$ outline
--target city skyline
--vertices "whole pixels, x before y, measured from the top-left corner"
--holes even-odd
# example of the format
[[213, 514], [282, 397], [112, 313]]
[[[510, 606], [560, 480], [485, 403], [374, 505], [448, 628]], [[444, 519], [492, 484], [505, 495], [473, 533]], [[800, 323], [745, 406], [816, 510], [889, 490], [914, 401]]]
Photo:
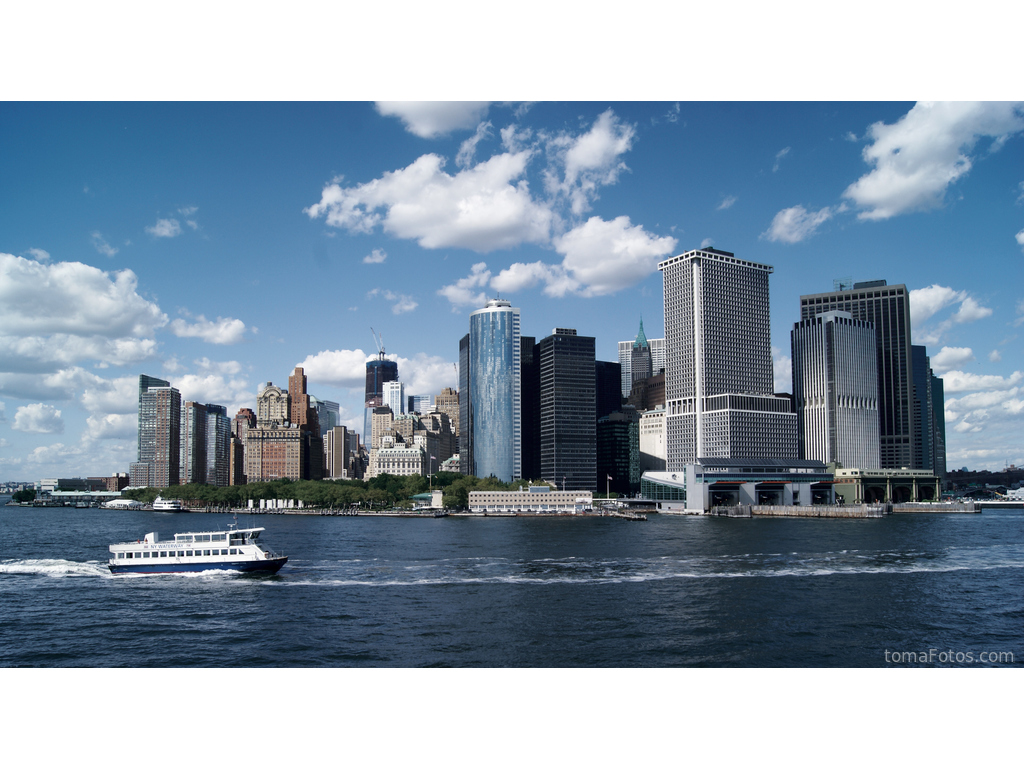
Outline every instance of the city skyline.
[[472, 312], [499, 295], [521, 309], [521, 335], [542, 338], [562, 326], [596, 338], [596, 360], [616, 361], [618, 341], [634, 338], [641, 315], [649, 338], [664, 338], [660, 261], [700, 247], [718, 248], [773, 267], [770, 313], [775, 390], [791, 392], [789, 332], [800, 317], [799, 296], [830, 292], [835, 278], [905, 284], [910, 295], [913, 343], [925, 346], [945, 389], [948, 468], [995, 469], [1024, 462], [1017, 434], [1024, 421], [1024, 367], [1019, 340], [1024, 311], [1019, 275], [1024, 235], [1024, 117], [1010, 105], [667, 103], [463, 104], [6, 104], [0, 138], [10, 150], [0, 161], [0, 481], [123, 473], [136, 458], [138, 374], [161, 376], [188, 401], [255, 409], [257, 386], [304, 367], [310, 396], [339, 403], [339, 424], [362, 434], [366, 362], [377, 355], [370, 328], [379, 333], [409, 395], [435, 395], [458, 384], [454, 364]]

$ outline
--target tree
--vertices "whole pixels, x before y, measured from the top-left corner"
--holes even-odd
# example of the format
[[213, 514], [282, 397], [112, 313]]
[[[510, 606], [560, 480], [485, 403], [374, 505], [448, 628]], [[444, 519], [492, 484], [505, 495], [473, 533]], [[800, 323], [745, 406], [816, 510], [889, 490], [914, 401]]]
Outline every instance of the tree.
[[15, 492], [12, 496], [12, 501], [19, 503], [29, 503], [34, 501], [36, 497], [36, 493], [34, 489], [25, 489]]

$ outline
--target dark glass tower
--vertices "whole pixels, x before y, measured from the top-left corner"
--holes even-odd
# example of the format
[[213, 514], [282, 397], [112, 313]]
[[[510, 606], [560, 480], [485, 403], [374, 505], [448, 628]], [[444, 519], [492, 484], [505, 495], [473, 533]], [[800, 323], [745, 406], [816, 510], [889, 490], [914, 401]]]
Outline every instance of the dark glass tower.
[[371, 444], [372, 414], [374, 408], [383, 405], [383, 387], [384, 383], [398, 380], [398, 366], [397, 362], [385, 359], [383, 350], [380, 350], [377, 359], [366, 362], [366, 370], [363, 443], [367, 446]]
[[540, 378], [540, 433], [541, 477], [569, 490], [596, 490], [596, 374], [594, 337], [578, 336], [574, 329], [555, 329], [554, 333], [537, 344]]
[[538, 351], [535, 337], [521, 337], [521, 387], [522, 419], [522, 475], [524, 479], [537, 480], [541, 479], [540, 408], [540, 372]]

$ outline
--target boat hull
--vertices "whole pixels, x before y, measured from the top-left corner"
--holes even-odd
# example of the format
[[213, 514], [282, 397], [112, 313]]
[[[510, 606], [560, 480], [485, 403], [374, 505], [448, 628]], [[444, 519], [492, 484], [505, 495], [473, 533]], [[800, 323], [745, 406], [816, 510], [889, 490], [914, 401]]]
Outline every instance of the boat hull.
[[274, 574], [287, 562], [288, 557], [274, 558], [254, 561], [250, 560], [238, 561], [215, 562], [139, 564], [135, 565], [107, 564], [113, 575], [131, 574], [156, 575], [166, 574], [191, 573], [220, 570], [245, 573]]

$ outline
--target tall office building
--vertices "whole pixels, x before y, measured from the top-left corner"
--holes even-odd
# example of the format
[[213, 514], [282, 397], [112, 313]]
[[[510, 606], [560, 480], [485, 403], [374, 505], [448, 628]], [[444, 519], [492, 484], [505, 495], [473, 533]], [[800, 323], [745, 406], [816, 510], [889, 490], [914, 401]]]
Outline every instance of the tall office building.
[[140, 399], [138, 425], [138, 439], [139, 451], [137, 464], [148, 465], [148, 484], [155, 487], [166, 487], [180, 484], [180, 448], [181, 404], [180, 393], [176, 388], [155, 384], [161, 380], [142, 375], [140, 379]]
[[529, 480], [539, 480], [543, 477], [541, 466], [541, 437], [540, 376], [539, 350], [535, 337], [520, 337], [520, 372], [521, 434], [521, 468], [523, 478]]
[[837, 462], [845, 468], [877, 469], [879, 465], [878, 394], [874, 328], [871, 323], [854, 319], [848, 312], [828, 312], [796, 323], [791, 333], [791, 348], [793, 393], [798, 419], [799, 458], [821, 461], [825, 463]]
[[566, 490], [596, 490], [596, 374], [594, 337], [579, 336], [575, 329], [556, 328], [551, 335], [541, 340], [536, 346], [539, 365], [540, 387], [540, 449], [541, 477]]
[[472, 474], [472, 424], [471, 403], [469, 383], [470, 365], [470, 334], [467, 334], [460, 339], [458, 372], [459, 378], [459, 434], [460, 473], [465, 474]]
[[647, 339], [643, 331], [641, 319], [640, 331], [636, 340], [618, 342], [618, 355], [621, 377], [621, 394], [623, 398], [628, 397], [630, 393], [633, 381], [632, 368], [632, 356], [634, 347], [642, 333], [650, 351], [651, 373], [656, 376], [666, 365], [666, 338]]
[[668, 472], [678, 472], [701, 457], [797, 458], [797, 424], [788, 399], [774, 396], [769, 314], [769, 277], [773, 267], [737, 258], [731, 253], [709, 248], [691, 251], [659, 263], [663, 275], [666, 342], [666, 443]]
[[340, 406], [337, 402], [319, 399], [310, 395], [310, 403], [317, 415], [317, 421], [321, 437], [327, 434], [330, 430], [339, 425], [340, 421]]
[[138, 436], [137, 456], [140, 462], [143, 451], [143, 436], [141, 420], [141, 412], [143, 395], [147, 392], [150, 387], [170, 387], [169, 381], [164, 380], [143, 374], [139, 376], [139, 395], [138, 402], [140, 417]]
[[207, 467], [207, 410], [204, 404], [186, 401], [181, 408], [179, 480], [183, 484], [205, 484]]
[[382, 393], [382, 405], [387, 405], [396, 417], [407, 412], [407, 403], [404, 382], [396, 381], [384, 382]]
[[396, 361], [386, 360], [383, 348], [379, 351], [377, 358], [367, 362], [366, 366], [363, 445], [370, 445], [372, 432], [372, 417], [373, 409], [383, 405], [383, 387], [384, 383], [398, 380], [398, 365]]
[[230, 482], [230, 457], [231, 421], [224, 406], [213, 404], [206, 404], [205, 408], [207, 417], [206, 434], [207, 441], [206, 450], [206, 483], [212, 485], [220, 487], [228, 486]]
[[644, 332], [642, 319], [641, 318], [639, 331], [630, 353], [630, 365], [631, 387], [638, 381], [650, 378], [653, 374], [652, 355], [650, 345]]
[[291, 416], [290, 420], [292, 425], [299, 426], [302, 431], [311, 433], [320, 438], [319, 425], [315, 409], [307, 392], [307, 380], [302, 367], [296, 367], [289, 379], [289, 396]]
[[521, 477], [520, 328], [520, 311], [505, 300], [493, 299], [485, 307], [471, 313], [468, 352], [469, 359], [470, 443], [471, 465], [468, 473], [479, 477], [493, 476], [505, 482]]
[[599, 419], [621, 409], [622, 399], [620, 382], [621, 378], [621, 365], [615, 362], [603, 361], [595, 361], [596, 407], [596, 418]]
[[325, 478], [332, 479], [348, 479], [350, 475], [350, 444], [347, 428], [343, 426], [337, 426], [326, 432], [323, 437], [323, 447], [325, 467]]
[[827, 293], [800, 296], [801, 321], [831, 311], [848, 312], [854, 319], [872, 323], [875, 330], [879, 409], [880, 467], [889, 469], [912, 468], [917, 466], [915, 438], [918, 418], [913, 406], [913, 389], [914, 375], [911, 351], [911, 328], [909, 298], [905, 284], [888, 286], [885, 280], [854, 283], [852, 288], [836, 285], [842, 289]]
[[250, 408], [240, 408], [233, 420], [232, 431], [231, 456], [230, 460], [231, 474], [229, 479], [230, 485], [243, 485], [247, 483], [245, 464], [245, 455], [247, 435], [250, 428], [255, 429], [257, 425], [257, 416]]
[[930, 365], [930, 359], [924, 346], [912, 345], [914, 407], [919, 428], [915, 436], [915, 454], [917, 458], [917, 465], [913, 468], [931, 470], [937, 477], [945, 478], [945, 438], [944, 415], [944, 392], [941, 379], [935, 376]]
[[291, 416], [291, 406], [288, 392], [274, 385], [270, 382], [266, 382], [258, 390], [256, 415], [259, 426], [283, 425], [290, 422]]
[[[441, 392], [434, 400], [434, 411], [447, 414], [451, 430], [454, 435], [459, 435], [460, 405], [460, 399], [459, 392], [449, 387], [445, 387]], [[456, 444], [455, 452], [459, 451]]]

